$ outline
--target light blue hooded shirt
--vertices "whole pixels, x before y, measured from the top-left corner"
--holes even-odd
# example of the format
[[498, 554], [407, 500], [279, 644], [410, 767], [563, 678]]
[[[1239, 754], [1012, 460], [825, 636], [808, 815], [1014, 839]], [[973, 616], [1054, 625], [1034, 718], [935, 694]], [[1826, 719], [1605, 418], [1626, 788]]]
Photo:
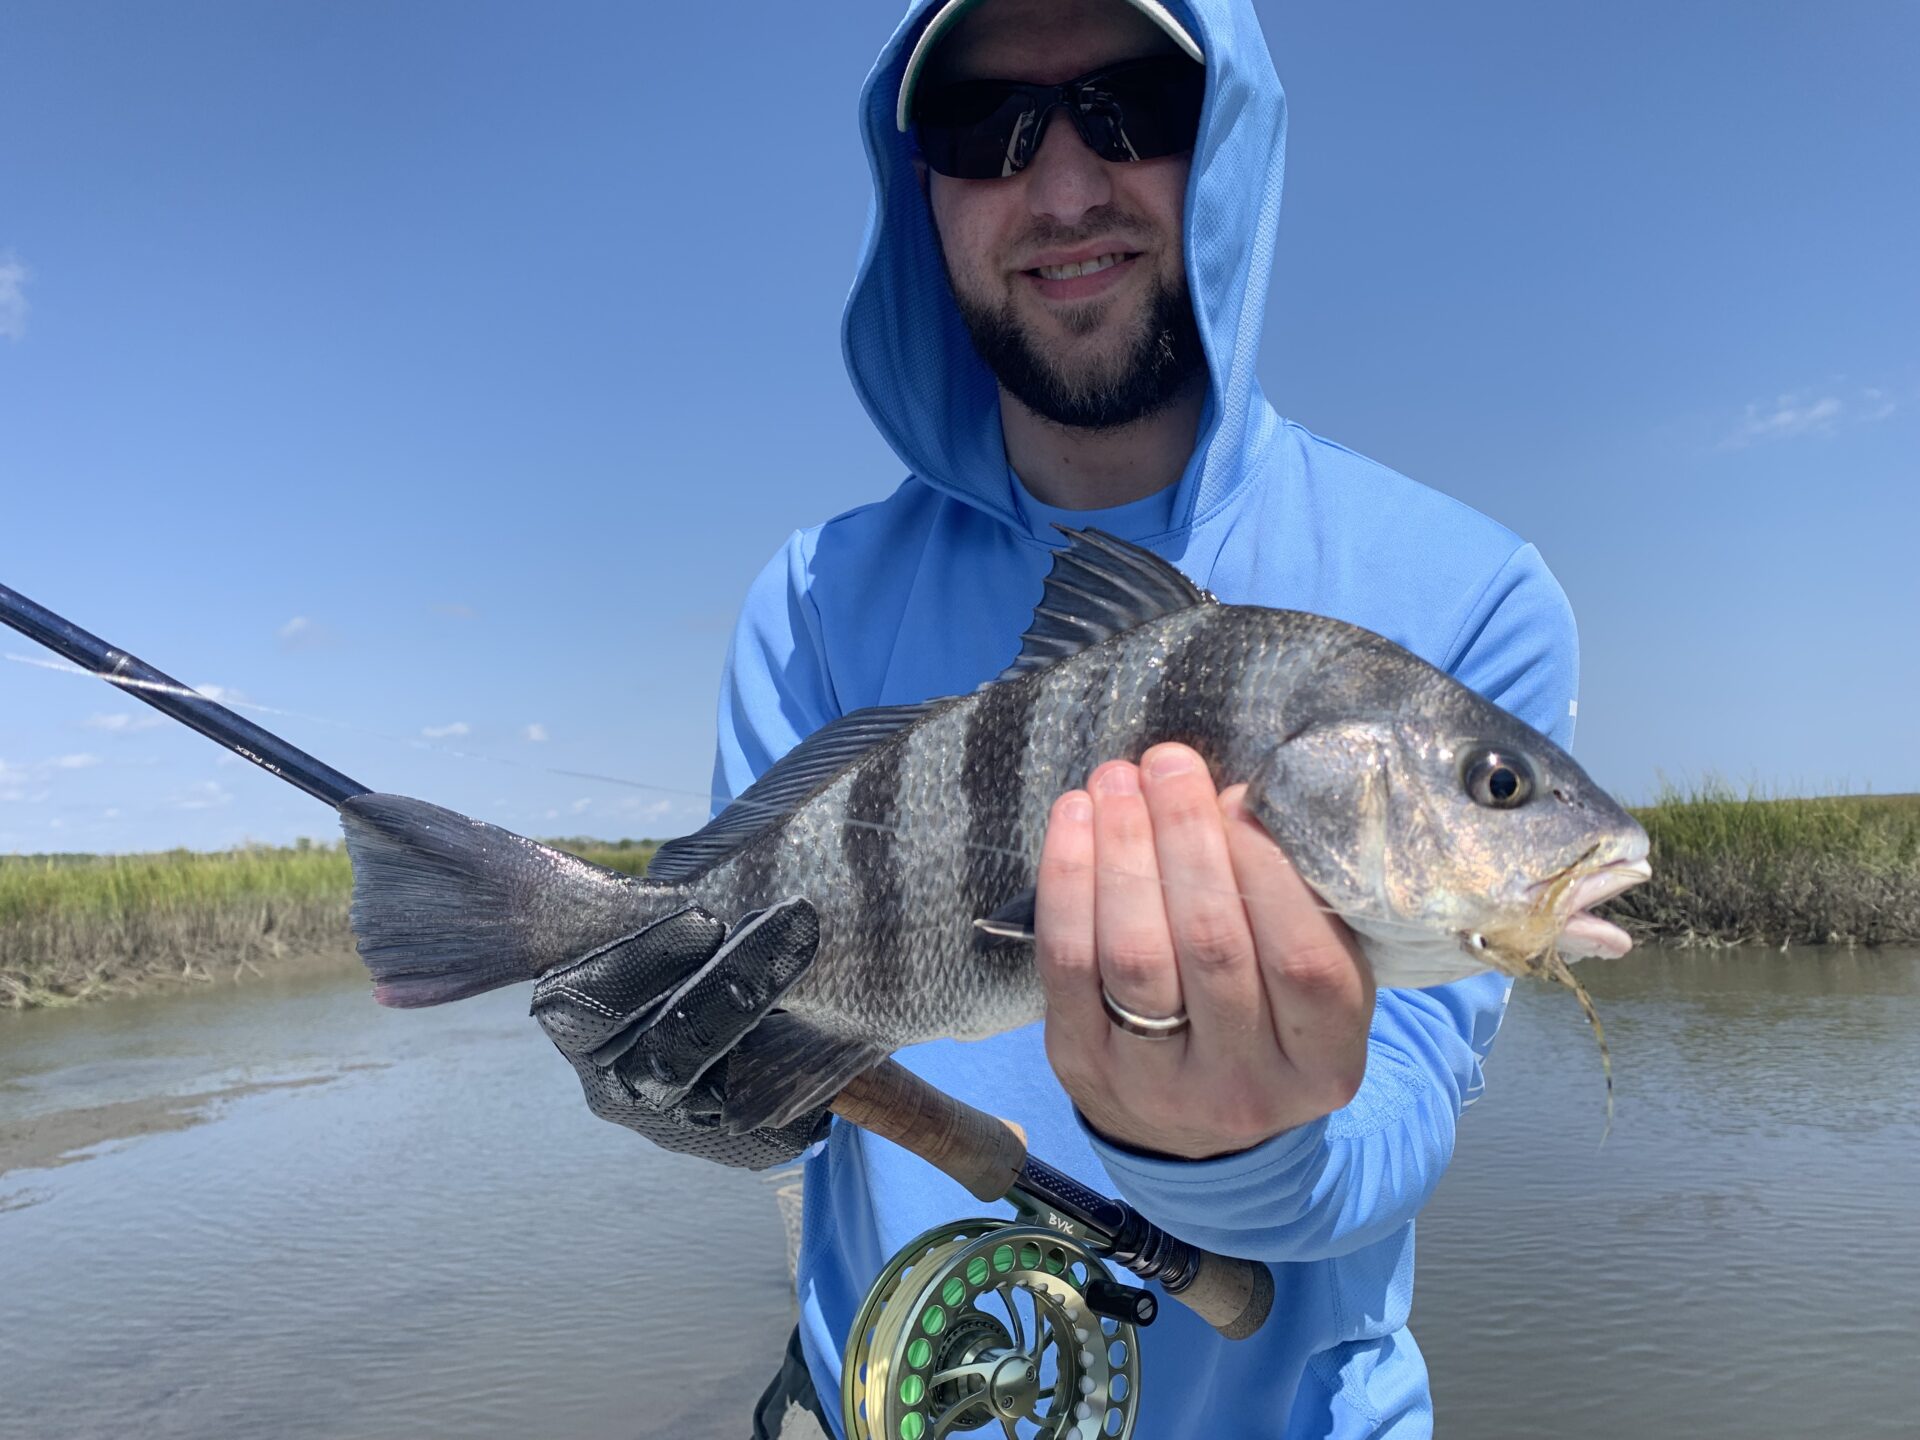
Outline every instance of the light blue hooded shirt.
[[[910, 473], [890, 497], [794, 535], [750, 588], [732, 645], [719, 701], [716, 794], [734, 796], [809, 732], [854, 709], [971, 691], [1014, 658], [1063, 523], [1096, 526], [1155, 550], [1225, 601], [1323, 612], [1389, 636], [1567, 746], [1576, 686], [1576, 636], [1566, 599], [1534, 549], [1479, 513], [1280, 418], [1259, 389], [1254, 370], [1281, 195], [1286, 104], [1249, 0], [1194, 0], [1172, 6], [1207, 55], [1207, 94], [1186, 197], [1186, 269], [1206, 352], [1210, 389], [1196, 449], [1177, 485], [1136, 503], [1102, 511], [1058, 511], [1031, 498], [1007, 466], [994, 379], [973, 350], [946, 283], [911, 146], [892, 119], [902, 68], [933, 3], [919, 0], [881, 54], [863, 91], [861, 118], [876, 189], [861, 265], [843, 317], [846, 366], [868, 412]], [[1422, 991], [1380, 991], [1363, 1087], [1345, 1109], [1236, 1155], [1194, 1163], [1138, 1154], [1086, 1132], [1049, 1067], [1039, 1024], [980, 1043], [938, 1042], [899, 1052], [901, 1062], [951, 1094], [1024, 1125], [1033, 1153], [1199, 1245], [1271, 1264], [1277, 1291], [1271, 1319], [1253, 1339], [1229, 1343], [1176, 1303], [1143, 1334], [1140, 1436], [1418, 1436], [1433, 1428], [1425, 1364], [1406, 1327], [1414, 1270], [1414, 1218], [1442, 1174], [1506, 1002], [1507, 982], [1490, 975]], [[837, 1433], [842, 1351], [858, 1304], [891, 1255], [927, 1227], [990, 1210], [916, 1157], [841, 1122], [807, 1164], [798, 1281], [803, 1351]]]

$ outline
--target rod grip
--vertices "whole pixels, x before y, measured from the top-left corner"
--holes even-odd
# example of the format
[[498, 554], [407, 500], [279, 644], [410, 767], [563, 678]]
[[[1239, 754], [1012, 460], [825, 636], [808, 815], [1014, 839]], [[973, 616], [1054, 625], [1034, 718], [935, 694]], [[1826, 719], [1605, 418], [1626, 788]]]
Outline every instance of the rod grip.
[[1243, 1340], [1259, 1330], [1271, 1312], [1274, 1297], [1273, 1274], [1264, 1263], [1212, 1253], [1168, 1233], [1127, 1206], [1114, 1240], [1113, 1258], [1143, 1278], [1157, 1280], [1168, 1295], [1196, 1312], [1227, 1339]]
[[850, 1081], [829, 1105], [833, 1113], [916, 1154], [961, 1184], [979, 1201], [1002, 1199], [1012, 1187], [1026, 1158], [1025, 1138], [1016, 1126], [949, 1096], [891, 1060], [885, 1060]]
[[1272, 1308], [1274, 1289], [1272, 1271], [1263, 1263], [1198, 1250], [1195, 1255], [1196, 1265], [1191, 1281], [1182, 1289], [1168, 1293], [1192, 1310], [1227, 1339], [1240, 1340], [1251, 1336], [1264, 1324]]

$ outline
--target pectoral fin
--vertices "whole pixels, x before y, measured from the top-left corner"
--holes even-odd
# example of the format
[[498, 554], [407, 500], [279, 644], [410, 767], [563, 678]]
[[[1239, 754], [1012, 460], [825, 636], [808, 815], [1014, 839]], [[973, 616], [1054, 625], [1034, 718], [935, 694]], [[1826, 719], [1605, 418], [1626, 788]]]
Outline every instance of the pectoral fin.
[[1004, 943], [1031, 943], [1035, 937], [1036, 889], [1029, 888], [984, 917], [972, 921], [975, 933], [974, 942], [977, 948]]

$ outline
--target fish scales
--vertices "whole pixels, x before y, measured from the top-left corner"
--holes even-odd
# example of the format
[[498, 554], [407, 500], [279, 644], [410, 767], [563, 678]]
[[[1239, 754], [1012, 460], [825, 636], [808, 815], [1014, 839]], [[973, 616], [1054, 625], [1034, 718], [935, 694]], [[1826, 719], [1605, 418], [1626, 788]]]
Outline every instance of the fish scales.
[[[735, 926], [747, 913], [798, 895], [814, 906], [821, 930], [816, 959], [729, 1059], [727, 1124], [784, 1124], [891, 1049], [940, 1037], [983, 1038], [1039, 1019], [1044, 1007], [1029, 940], [1018, 940], [1052, 803], [1107, 759], [1138, 759], [1151, 744], [1178, 739], [1202, 753], [1218, 785], [1247, 783], [1248, 805], [1322, 903], [1348, 922], [1382, 986], [1430, 986], [1486, 970], [1567, 976], [1566, 959], [1625, 953], [1628, 938], [1590, 908], [1648, 877], [1646, 834], [1558, 745], [1391, 641], [1333, 618], [1216, 602], [1154, 555], [1097, 532], [1069, 532], [1017, 658], [1002, 678], [970, 695], [851, 713], [804, 741], [704, 830], [662, 846], [644, 883], [602, 872], [532, 842], [401, 796], [360, 796], [341, 804], [356, 875], [354, 925], [383, 1001], [435, 1004], [550, 970], [693, 902]], [[990, 916], [997, 938], [987, 942], [974, 923]]]
[[[1026, 948], [977, 949], [972, 923], [1034, 886], [1050, 806], [1106, 758], [1135, 758], [1161, 739], [1182, 739], [1213, 761], [1230, 756], [1243, 687], [1230, 677], [1246, 674], [1252, 654], [1276, 640], [1227, 607], [1206, 607], [1158, 620], [1035, 674], [1001, 682], [945, 703], [906, 731], [879, 745], [694, 890], [701, 903], [731, 914], [762, 907], [794, 893], [816, 897], [824, 958], [784, 998], [789, 1011], [834, 1028], [903, 1044], [950, 1035], [974, 1039], [1038, 1019], [1044, 1002]], [[771, 851], [771, 867], [749, 852]]]

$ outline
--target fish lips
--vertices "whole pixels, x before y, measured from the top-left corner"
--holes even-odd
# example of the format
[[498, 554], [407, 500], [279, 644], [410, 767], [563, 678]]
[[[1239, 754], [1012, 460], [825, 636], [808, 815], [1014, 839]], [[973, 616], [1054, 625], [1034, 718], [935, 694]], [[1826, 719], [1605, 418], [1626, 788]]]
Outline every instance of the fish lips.
[[[1646, 857], [1616, 861], [1584, 874], [1567, 889], [1563, 900], [1568, 914], [1555, 945], [1565, 959], [1596, 958], [1620, 958], [1632, 947], [1632, 938], [1618, 926], [1591, 913], [1592, 908], [1650, 879], [1651, 867]], [[1548, 880], [1532, 888], [1541, 893], [1556, 881]]]

